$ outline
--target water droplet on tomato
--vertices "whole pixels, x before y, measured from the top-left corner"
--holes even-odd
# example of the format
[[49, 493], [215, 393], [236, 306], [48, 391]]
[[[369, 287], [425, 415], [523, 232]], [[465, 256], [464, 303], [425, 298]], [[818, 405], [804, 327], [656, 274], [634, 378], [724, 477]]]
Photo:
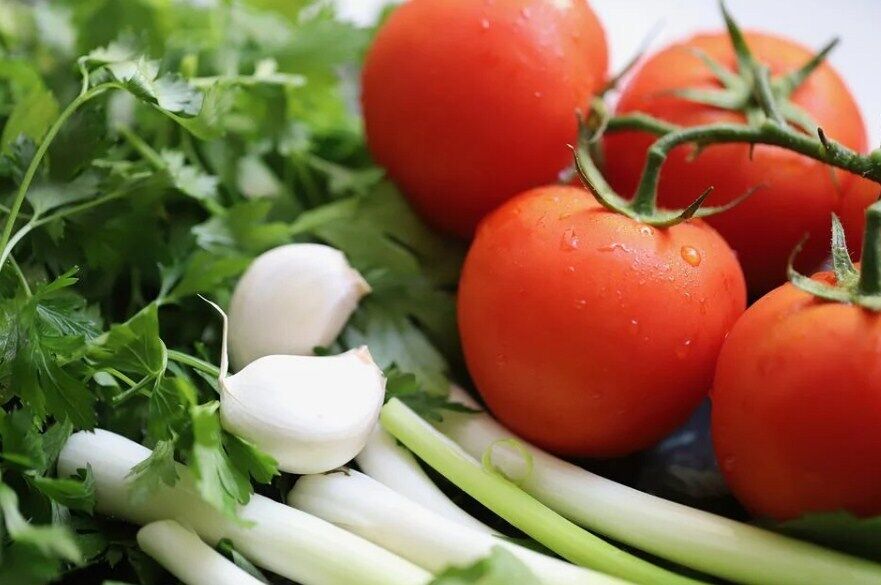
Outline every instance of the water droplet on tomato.
[[691, 351], [693, 340], [689, 338], [685, 340], [682, 344], [677, 347], [676, 352], [676, 357], [679, 359], [683, 359], [687, 358]]
[[699, 266], [702, 260], [700, 253], [698, 250], [691, 246], [683, 246], [681, 249], [681, 257], [690, 265], [694, 267]]
[[490, 28], [491, 24], [489, 19], [488, 18], [485, 18], [481, 19], [480, 24], [482, 29], [487, 30]]
[[575, 301], [575, 308], [578, 310], [583, 310], [587, 305], [587, 300], [585, 299], [579, 299]]
[[578, 249], [580, 241], [579, 237], [573, 228], [567, 228], [561, 236], [560, 247], [562, 251], [572, 251]]
[[539, 99], [543, 97], [543, 93], [540, 91], [535, 91], [533, 95], [534, 95], [535, 98], [539, 98]]
[[631, 319], [630, 321], [629, 328], [631, 335], [637, 335], [639, 331], [639, 321], [636, 319]]
[[575, 266], [571, 265], [567, 267], [567, 272], [571, 273], [575, 273], [576, 271], [576, 270]]
[[618, 250], [623, 252], [628, 253], [632, 251], [629, 247], [624, 244], [620, 243], [611, 243], [598, 247], [597, 250], [601, 252], [612, 252]]

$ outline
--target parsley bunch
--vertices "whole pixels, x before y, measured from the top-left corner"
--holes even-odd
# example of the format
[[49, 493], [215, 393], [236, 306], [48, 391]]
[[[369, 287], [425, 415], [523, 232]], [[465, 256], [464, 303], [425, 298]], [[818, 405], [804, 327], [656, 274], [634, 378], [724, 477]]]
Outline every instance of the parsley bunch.
[[[353, 75], [372, 32], [338, 21], [327, 1], [249, 0], [157, 2], [150, 0], [59, 0], [31, 3], [0, 0], [0, 402], [0, 583], [34, 584], [102, 579], [151, 584], [168, 578], [135, 547], [132, 528], [94, 516], [95, 492], [89, 468], [73, 478], [56, 478], [54, 463], [66, 438], [77, 429], [107, 428], [151, 447], [154, 454], [134, 470], [134, 498], [180, 480], [174, 462], [183, 462], [203, 500], [232, 517], [256, 486], [279, 500], [286, 485], [273, 460], [250, 443], [223, 430], [217, 413], [216, 376], [219, 322], [198, 294], [226, 303], [235, 280], [256, 255], [279, 244], [319, 240], [343, 251], [374, 288], [331, 351], [367, 343], [380, 365], [408, 372], [404, 391], [431, 405], [416, 389], [445, 390], [450, 369], [459, 367], [452, 293], [463, 251], [426, 230], [368, 157], [355, 108]], [[227, 544], [230, 557], [246, 562]]]

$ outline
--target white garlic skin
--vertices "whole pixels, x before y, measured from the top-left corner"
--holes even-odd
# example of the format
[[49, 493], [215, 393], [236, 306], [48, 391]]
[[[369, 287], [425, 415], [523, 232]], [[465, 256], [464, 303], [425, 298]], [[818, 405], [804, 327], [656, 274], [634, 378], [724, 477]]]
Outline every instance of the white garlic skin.
[[350, 266], [343, 253], [329, 246], [303, 243], [280, 246], [264, 253], [254, 260], [237, 284], [229, 308], [229, 340], [232, 365], [237, 371], [260, 357], [272, 355], [313, 355], [314, 347], [330, 345], [338, 336], [357, 307], [361, 298], [370, 292], [370, 287], [360, 274]]
[[385, 395], [385, 378], [365, 346], [336, 356], [321, 357], [309, 356], [275, 355], [263, 357], [251, 363], [235, 375], [221, 378], [221, 419], [225, 429], [250, 441], [277, 460], [282, 471], [300, 474], [322, 473], [340, 467], [355, 457], [364, 447], [378, 419]]

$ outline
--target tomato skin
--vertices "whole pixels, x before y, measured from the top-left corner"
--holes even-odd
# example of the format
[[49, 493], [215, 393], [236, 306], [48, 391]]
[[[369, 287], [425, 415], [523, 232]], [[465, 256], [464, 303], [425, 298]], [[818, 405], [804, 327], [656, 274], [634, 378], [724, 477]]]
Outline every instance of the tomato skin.
[[396, 10], [379, 33], [367, 57], [363, 73], [363, 107], [368, 145], [377, 161], [384, 166], [425, 220], [435, 228], [463, 237], [470, 237], [480, 219], [504, 200], [528, 188], [551, 182], [571, 161], [570, 145], [576, 140], [576, 109], [587, 110], [591, 96], [606, 82], [608, 54], [603, 28], [585, 0], [411, 0]]
[[855, 177], [844, 198], [839, 215], [845, 230], [849, 250], [854, 259], [859, 259], [862, 251], [863, 238], [866, 221], [866, 209], [881, 198], [881, 185], [873, 181], [860, 177]]
[[602, 208], [585, 190], [557, 185], [528, 191], [505, 203], [482, 222], [465, 263], [459, 289], [458, 319], [465, 357], [476, 386], [494, 414], [518, 435], [556, 453], [578, 456], [609, 457], [630, 453], [651, 445], [683, 422], [709, 389], [718, 351], [726, 334], [745, 307], [745, 284], [734, 254], [718, 234], [702, 221], [691, 221], [666, 230], [654, 229]]
[[[715, 449], [724, 474], [734, 494], [755, 515], [784, 521], [807, 513], [846, 510], [863, 517], [881, 514], [881, 468], [875, 463], [881, 459], [881, 314], [844, 304], [823, 302], [787, 283], [766, 295], [747, 311], [726, 340], [718, 362], [712, 397], [712, 427]], [[815, 278], [834, 283], [832, 274], [816, 274]]]
[[[800, 258], [804, 270], [814, 270], [828, 254], [828, 230], [830, 214], [839, 209], [842, 195], [854, 177], [794, 153], [775, 147], [758, 145], [751, 160], [747, 144], [709, 146], [696, 160], [689, 162], [690, 147], [683, 146], [672, 153], [662, 173], [658, 200], [663, 207], [684, 208], [709, 186], [716, 188], [708, 203], [714, 205], [728, 202], [755, 186], [764, 185], [754, 197], [734, 210], [708, 219], [738, 253], [751, 293], [759, 295], [785, 282], [788, 256], [806, 232], [812, 235]], [[689, 49], [700, 48], [732, 70], [736, 67], [734, 54], [726, 33], [700, 35], [666, 49], [649, 59], [624, 90], [617, 112], [641, 111], [684, 126], [724, 122], [743, 122], [744, 115], [692, 103], [669, 94], [673, 90], [691, 87], [719, 88], [708, 69]], [[866, 132], [859, 109], [843, 81], [829, 65], [823, 65], [794, 93], [792, 101], [810, 114], [829, 136], [863, 153], [867, 147]], [[632, 194], [638, 182], [647, 149], [654, 139], [643, 133], [611, 134], [606, 141], [607, 176], [614, 187], [626, 195]], [[774, 75], [800, 67], [812, 54], [808, 49], [780, 37], [748, 32], [747, 39], [758, 59], [768, 65]]]

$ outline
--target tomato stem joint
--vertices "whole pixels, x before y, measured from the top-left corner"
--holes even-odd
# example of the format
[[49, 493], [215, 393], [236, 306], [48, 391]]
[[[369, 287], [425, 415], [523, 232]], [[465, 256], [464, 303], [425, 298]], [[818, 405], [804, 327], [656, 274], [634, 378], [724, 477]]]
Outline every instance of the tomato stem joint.
[[842, 224], [836, 215], [832, 215], [832, 257], [835, 282], [831, 283], [821, 280], [807, 277], [796, 270], [793, 264], [804, 243], [806, 238], [794, 250], [789, 263], [789, 279], [793, 285], [823, 300], [857, 305], [872, 311], [881, 311], [881, 200], [870, 206], [866, 212], [866, 223], [861, 263], [859, 268], [854, 265], [850, 257]]

